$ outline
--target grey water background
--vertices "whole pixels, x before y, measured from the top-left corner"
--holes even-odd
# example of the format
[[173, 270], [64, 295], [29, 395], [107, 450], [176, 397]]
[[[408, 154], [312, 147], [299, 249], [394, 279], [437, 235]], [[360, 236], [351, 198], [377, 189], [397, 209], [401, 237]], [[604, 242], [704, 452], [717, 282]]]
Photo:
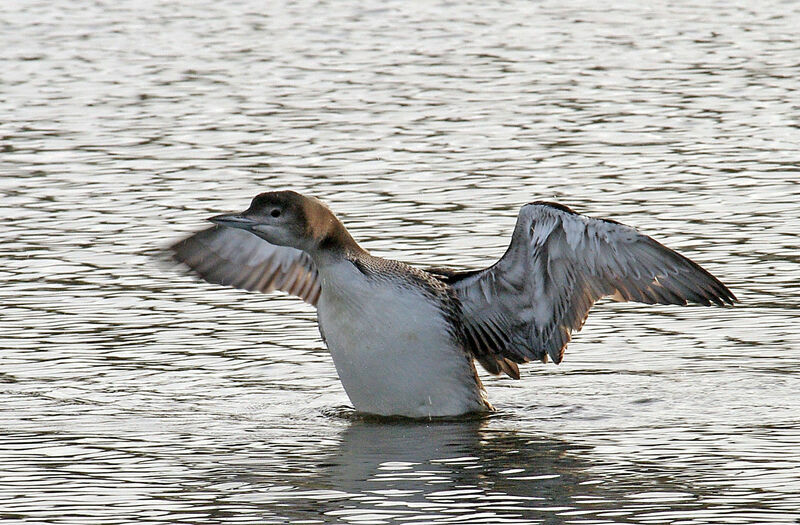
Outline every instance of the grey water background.
[[[797, 325], [799, 277], [800, 7], [796, 2], [488, 2], [6, 1], [0, 4], [0, 515], [4, 523], [700, 523], [796, 523], [800, 514], [800, 330]], [[377, 254], [425, 265], [486, 266], [503, 253], [520, 205], [543, 198], [635, 225], [702, 264], [730, 286], [743, 302], [732, 309], [599, 304], [559, 365], [528, 364], [520, 381], [484, 376], [496, 415], [439, 422], [375, 421], [354, 415], [319, 337], [313, 309], [287, 296], [245, 293], [202, 283], [163, 262], [161, 248], [204, 226], [209, 214], [243, 209], [259, 191], [286, 188], [307, 192], [328, 201], [364, 246]]]

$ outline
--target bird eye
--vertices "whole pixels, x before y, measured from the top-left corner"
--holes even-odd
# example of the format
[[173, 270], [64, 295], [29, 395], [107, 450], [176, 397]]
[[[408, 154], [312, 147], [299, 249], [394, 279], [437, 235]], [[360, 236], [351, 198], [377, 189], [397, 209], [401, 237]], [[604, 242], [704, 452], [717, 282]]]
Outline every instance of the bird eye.
[[281, 211], [278, 209], [273, 209], [270, 213], [271, 216], [276, 218], [280, 216], [281, 215]]

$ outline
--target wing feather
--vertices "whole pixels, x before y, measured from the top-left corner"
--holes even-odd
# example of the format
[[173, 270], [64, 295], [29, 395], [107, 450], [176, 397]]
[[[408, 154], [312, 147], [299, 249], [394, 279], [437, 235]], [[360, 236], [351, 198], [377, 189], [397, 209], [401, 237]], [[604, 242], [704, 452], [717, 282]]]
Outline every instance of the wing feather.
[[732, 304], [738, 300], [727, 287], [699, 265], [632, 228], [614, 221], [589, 218], [558, 204], [539, 202], [524, 206], [520, 212], [510, 246], [502, 258], [494, 265], [481, 271], [443, 276], [451, 284], [461, 302], [468, 345], [475, 356], [492, 373], [509, 372], [504, 365], [525, 362], [534, 359], [560, 361], [573, 332], [581, 329], [591, 308], [598, 299], [607, 296], [620, 300], [656, 304]]
[[199, 232], [168, 247], [175, 260], [184, 264], [207, 282], [267, 293], [277, 289], [297, 296], [314, 306], [319, 298], [320, 286], [317, 269], [309, 255], [302, 251], [293, 248], [273, 245], [246, 231], [222, 226], [215, 226]]

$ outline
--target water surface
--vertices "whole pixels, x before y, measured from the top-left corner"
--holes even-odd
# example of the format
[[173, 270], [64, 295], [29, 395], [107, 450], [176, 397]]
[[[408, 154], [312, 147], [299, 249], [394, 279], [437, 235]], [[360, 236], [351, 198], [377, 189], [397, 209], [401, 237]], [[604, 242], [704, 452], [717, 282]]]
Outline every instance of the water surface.
[[[300, 2], [266, 6], [257, 2], [7, 2], [0, 7], [0, 214], [0, 429], [0, 517], [8, 523], [451, 523], [796, 523], [800, 506], [800, 332], [797, 328], [800, 139], [797, 73], [799, 10], [793, 3], [669, 3], [505, 2], [492, 3]], [[569, 347], [562, 365], [527, 365], [520, 381], [483, 376], [497, 414], [442, 422], [375, 421], [354, 415], [318, 333], [313, 309], [287, 296], [251, 294], [201, 283], [159, 259], [163, 246], [201, 227], [209, 214], [242, 209], [258, 191], [284, 188], [307, 192], [328, 201], [363, 245], [374, 253], [424, 265], [486, 266], [503, 253], [520, 205], [543, 198], [635, 225], [702, 264], [729, 285], [743, 303], [730, 309], [600, 304]]]

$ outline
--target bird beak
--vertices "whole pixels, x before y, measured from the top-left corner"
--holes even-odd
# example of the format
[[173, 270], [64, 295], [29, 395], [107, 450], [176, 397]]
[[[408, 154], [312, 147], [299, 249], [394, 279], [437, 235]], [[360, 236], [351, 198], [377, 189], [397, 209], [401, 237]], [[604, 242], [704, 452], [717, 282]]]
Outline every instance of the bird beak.
[[235, 213], [231, 214], [224, 214], [211, 217], [208, 220], [216, 224], [224, 226], [248, 230], [250, 230], [257, 222], [252, 219], [245, 216], [242, 214]]

